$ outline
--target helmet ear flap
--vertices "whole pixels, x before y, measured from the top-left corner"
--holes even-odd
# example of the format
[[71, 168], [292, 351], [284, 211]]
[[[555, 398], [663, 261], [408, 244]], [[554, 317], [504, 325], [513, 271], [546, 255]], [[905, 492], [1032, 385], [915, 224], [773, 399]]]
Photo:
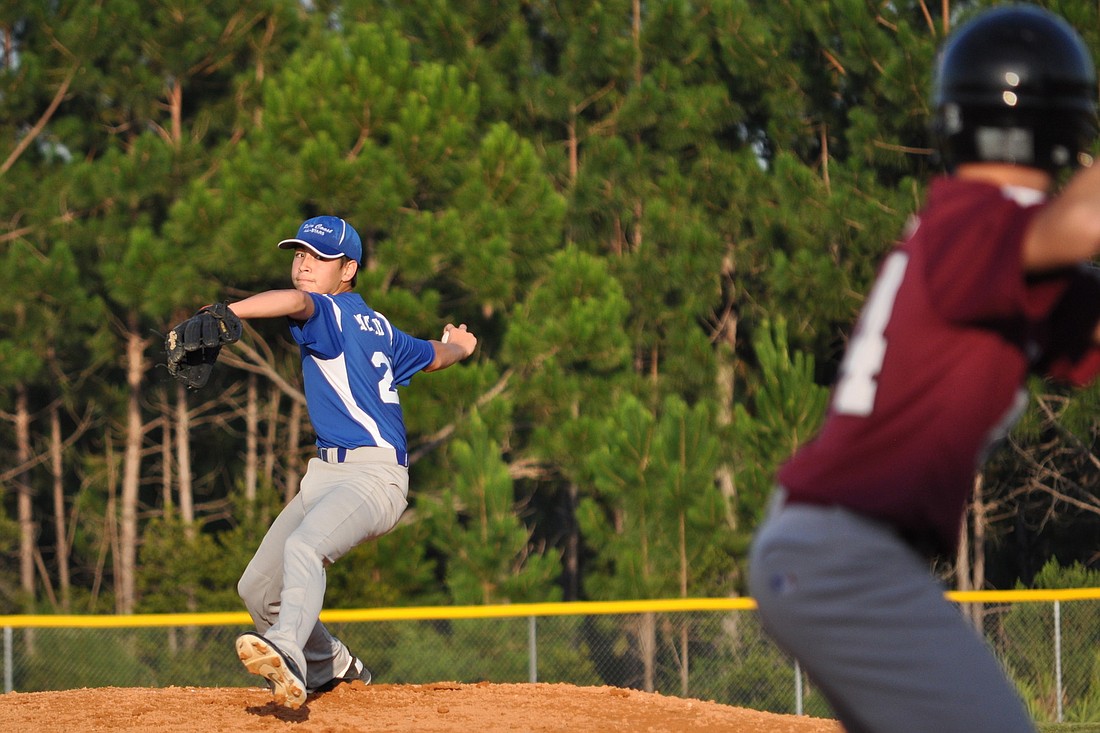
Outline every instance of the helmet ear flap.
[[1096, 77], [1091, 55], [1075, 30], [1059, 17], [1036, 6], [1007, 6], [986, 11], [955, 31], [938, 57], [933, 96], [934, 110], [930, 130], [942, 163], [950, 169], [963, 162], [1002, 162], [1056, 171], [1077, 166], [1096, 134]]
[[960, 112], [956, 104], [951, 103], [942, 105], [935, 110], [930, 123], [930, 132], [933, 143], [933, 162], [944, 167], [949, 171], [953, 171], [958, 161], [952, 143], [952, 139], [960, 130]]
[[1077, 166], [1081, 154], [1091, 138], [1090, 127], [1084, 119], [1074, 121], [1070, 112], [1065, 119], [1054, 125], [1043, 118], [1043, 113], [1038, 110], [1020, 110], [1007, 117], [1001, 110], [947, 104], [933, 123], [933, 134], [938, 135], [940, 153], [951, 167], [960, 162], [1002, 162], [1045, 169], [1052, 172]]

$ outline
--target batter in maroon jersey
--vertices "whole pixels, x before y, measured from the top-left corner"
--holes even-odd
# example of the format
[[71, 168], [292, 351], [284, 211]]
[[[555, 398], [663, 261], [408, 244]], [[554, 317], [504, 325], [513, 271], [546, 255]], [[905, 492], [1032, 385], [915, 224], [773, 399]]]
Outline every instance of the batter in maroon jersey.
[[781, 468], [771, 512], [753, 541], [749, 583], [766, 630], [807, 669], [849, 732], [1033, 731], [1035, 726], [987, 645], [963, 619], [929, 571], [928, 554], [955, 549], [966, 504], [987, 449], [1007, 431], [1026, 404], [1025, 382], [1031, 372], [1080, 385], [1100, 372], [1100, 278], [1088, 261], [1100, 252], [1100, 165], [1078, 171], [1057, 195], [1050, 194], [1057, 171], [1077, 165], [1095, 134], [1095, 75], [1091, 57], [1076, 32], [1057, 16], [1028, 5], [985, 11], [951, 37], [938, 60], [935, 97], [937, 138], [952, 175], [933, 180], [926, 202], [897, 248], [886, 257], [851, 339], [822, 431]]

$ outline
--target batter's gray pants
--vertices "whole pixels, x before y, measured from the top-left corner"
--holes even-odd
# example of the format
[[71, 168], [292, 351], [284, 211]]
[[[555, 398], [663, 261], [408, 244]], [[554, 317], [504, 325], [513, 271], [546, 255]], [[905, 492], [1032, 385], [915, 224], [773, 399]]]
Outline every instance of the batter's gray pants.
[[754, 538], [750, 559], [750, 591], [758, 604], [761, 622], [780, 647], [799, 660], [803, 668], [826, 697], [848, 733], [1034, 733], [1035, 726], [990, 648], [944, 596], [944, 589], [931, 574], [928, 563], [887, 525], [841, 508], [791, 504], [783, 506], [781, 491], [771, 513]]
[[395, 463], [392, 453], [387, 461], [332, 464], [311, 458], [297, 494], [275, 519], [238, 583], [238, 591], [258, 631], [292, 658], [305, 675], [308, 688], [321, 686], [348, 668], [352, 656], [346, 646], [332, 635], [319, 620], [326, 589], [326, 567], [363, 542], [392, 530], [407, 506], [408, 469]]

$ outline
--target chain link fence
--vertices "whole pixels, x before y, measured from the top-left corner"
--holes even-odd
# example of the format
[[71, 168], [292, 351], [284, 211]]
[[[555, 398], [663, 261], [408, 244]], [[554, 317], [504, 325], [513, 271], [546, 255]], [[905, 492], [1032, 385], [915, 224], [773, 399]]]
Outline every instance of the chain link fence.
[[[376, 682], [419, 684], [438, 682], [542, 682], [632, 688], [779, 713], [831, 717], [829, 708], [798, 667], [763, 635], [750, 599], [703, 599], [667, 601], [325, 611], [324, 622], [372, 669]], [[33, 691], [112, 686], [255, 686], [256, 678], [245, 673], [234, 653], [234, 637], [251, 627], [244, 613], [116, 617], [2, 616], [4, 691]], [[976, 619], [1039, 722], [1100, 722], [1100, 588], [1068, 595], [1064, 592], [967, 593], [961, 609]]]

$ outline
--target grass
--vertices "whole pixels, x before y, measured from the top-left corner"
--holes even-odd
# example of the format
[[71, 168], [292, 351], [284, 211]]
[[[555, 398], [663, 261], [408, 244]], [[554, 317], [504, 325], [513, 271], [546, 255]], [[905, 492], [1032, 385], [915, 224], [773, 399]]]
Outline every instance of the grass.
[[1047, 724], [1040, 724], [1038, 726], [1040, 733], [1100, 733], [1100, 723], [1051, 723]]

